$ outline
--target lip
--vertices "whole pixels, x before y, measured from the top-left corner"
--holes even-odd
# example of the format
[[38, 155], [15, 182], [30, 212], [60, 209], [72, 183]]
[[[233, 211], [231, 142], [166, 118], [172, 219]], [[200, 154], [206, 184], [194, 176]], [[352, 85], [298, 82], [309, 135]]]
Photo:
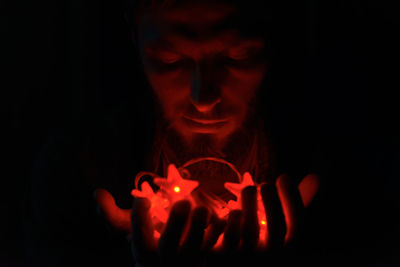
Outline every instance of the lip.
[[185, 123], [192, 131], [200, 133], [214, 133], [218, 131], [222, 128], [229, 122], [229, 118], [223, 119], [205, 119], [195, 118], [187, 116], [183, 116], [183, 120]]
[[229, 119], [228, 118], [222, 119], [205, 119], [195, 118], [187, 116], [183, 116], [185, 119], [190, 120], [197, 123], [207, 125], [217, 124], [224, 123], [228, 122]]

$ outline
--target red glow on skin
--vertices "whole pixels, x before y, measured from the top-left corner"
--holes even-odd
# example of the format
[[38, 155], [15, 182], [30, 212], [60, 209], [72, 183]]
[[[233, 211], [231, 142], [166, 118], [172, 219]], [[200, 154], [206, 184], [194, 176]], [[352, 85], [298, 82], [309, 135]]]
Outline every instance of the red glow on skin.
[[[185, 2], [175, 8], [170, 10], [168, 13], [164, 13], [164, 18], [171, 22], [177, 24], [190, 22], [190, 24], [193, 28], [198, 29], [204, 28], [206, 26], [212, 25], [220, 21], [222, 21], [230, 14], [235, 11], [235, 7], [224, 3], [215, 1], [212, 3], [208, 2], [205, 6], [202, 2], [206, 1], [201, 1], [193, 2], [187, 1]], [[201, 16], [198, 15], [201, 14]]]
[[224, 234], [221, 234], [218, 239], [216, 243], [213, 248], [218, 250], [219, 249], [222, 247], [224, 236]]
[[[189, 142], [193, 141], [197, 135], [209, 135], [221, 145], [233, 133], [241, 128], [248, 113], [250, 104], [265, 75], [267, 67], [262, 57], [264, 42], [258, 37], [244, 37], [237, 29], [224, 29], [220, 32], [216, 31], [216, 25], [222, 25], [225, 18], [229, 17], [234, 10], [230, 4], [217, 3], [204, 5], [203, 1], [189, 1], [191, 6], [183, 5], [148, 14], [138, 21], [138, 42], [146, 76], [159, 102], [161, 111], [170, 126], [182, 137]], [[150, 212], [154, 223], [166, 223], [170, 209], [175, 202], [182, 199], [192, 200], [190, 194], [198, 186], [198, 182], [183, 179], [174, 165], [169, 165], [167, 178], [157, 178], [153, 181], [161, 188], [156, 194], [147, 182], [142, 183], [141, 190], [132, 190], [132, 196], [148, 198], [151, 202]], [[224, 219], [232, 209], [241, 209], [241, 192], [246, 186], [255, 185], [249, 173], [245, 173], [240, 184], [226, 182], [225, 187], [237, 196], [237, 201], [230, 201], [225, 207], [216, 210], [217, 215]], [[119, 226], [123, 224], [128, 230], [131, 226], [129, 213], [117, 208], [114, 200], [105, 195], [99, 195], [99, 201], [109, 212], [105, 214]], [[318, 189], [312, 177], [299, 184], [300, 193], [304, 206], [308, 206]], [[263, 243], [267, 237], [267, 221], [259, 189], [257, 195], [257, 212], [260, 228], [260, 239]], [[182, 26], [190, 32], [196, 32], [195, 37], [185, 36], [178, 32], [176, 26]], [[285, 217], [288, 217], [288, 204], [282, 199]], [[224, 234], [220, 235], [215, 247], [221, 246]], [[157, 240], [160, 236], [160, 232], [156, 230], [153, 235]]]
[[130, 215], [131, 213], [130, 209], [122, 209], [117, 206], [114, 197], [106, 190], [101, 188], [96, 190], [94, 196], [102, 211], [104, 215], [114, 228], [118, 229], [123, 231], [130, 232], [132, 226], [131, 225]]
[[267, 221], [264, 206], [261, 195], [259, 186], [258, 188], [257, 196], [257, 208], [258, 206], [257, 214], [259, 222], [259, 231], [260, 229], [259, 236], [259, 240], [260, 244], [264, 245], [266, 242], [268, 232], [267, 229]]
[[168, 200], [164, 198], [161, 194], [155, 193], [153, 191], [151, 187], [148, 183], [149, 182], [143, 182], [141, 191], [135, 189], [131, 191], [132, 196], [136, 197], [140, 197], [149, 199], [151, 203], [150, 214], [152, 214], [153, 220], [155, 223], [158, 222], [166, 223], [166, 222], [168, 218], [168, 209], [170, 206], [170, 204]]
[[161, 236], [161, 235], [158, 231], [154, 231], [154, 239], [158, 240]]
[[[132, 196], [137, 197], [141, 197], [149, 199], [151, 203], [150, 213], [152, 217], [154, 225], [160, 223], [166, 224], [170, 210], [174, 203], [183, 199], [188, 199], [193, 203], [190, 193], [198, 186], [198, 182], [183, 179], [174, 165], [170, 164], [168, 168], [168, 172], [167, 179], [163, 178], [155, 178], [154, 183], [160, 186], [160, 190], [155, 194], [148, 182], [143, 182], [141, 186], [141, 190], [135, 189], [131, 191]], [[160, 236], [160, 232], [155, 230], [154, 236], [157, 240]]]
[[[170, 164], [168, 168], [168, 173], [167, 178], [155, 178], [154, 182], [161, 187], [156, 194], [147, 182], [143, 182], [140, 190], [134, 189], [131, 194], [135, 197], [143, 197], [148, 198], [151, 202], [150, 212], [152, 216], [154, 225], [158, 223], [166, 223], [170, 209], [175, 202], [184, 199], [190, 200], [194, 207], [196, 204], [191, 196], [191, 192], [198, 186], [199, 182], [183, 179], [174, 165]], [[225, 188], [235, 195], [237, 199], [236, 201], [230, 200], [226, 206], [218, 209], [214, 208], [215, 213], [221, 218], [225, 219], [232, 210], [242, 209], [242, 190], [248, 186], [256, 186], [250, 174], [247, 172], [243, 175], [241, 183], [224, 183]], [[281, 200], [284, 215], [288, 230], [285, 238], [285, 242], [289, 239], [294, 227], [292, 224], [293, 218], [292, 205], [288, 199], [287, 184], [281, 176], [277, 182], [278, 193]], [[319, 187], [319, 179], [317, 175], [311, 174], [303, 179], [298, 188], [303, 205], [307, 207], [314, 197]], [[257, 186], [257, 213], [260, 231], [259, 236], [259, 245], [264, 246], [268, 237], [268, 233], [267, 229], [268, 223], [266, 216], [263, 202], [259, 186]], [[214, 246], [215, 250], [221, 247], [223, 240], [223, 235], [222, 233]], [[159, 239], [162, 230], [159, 229], [154, 231], [154, 238]]]
[[[298, 215], [297, 211], [299, 207], [297, 207], [299, 204], [296, 200], [293, 193], [294, 188], [291, 184], [287, 175], [281, 175], [276, 182], [278, 194], [282, 204], [282, 208], [285, 220], [287, 226], [287, 230], [285, 238], [285, 242], [290, 242], [295, 236], [297, 232], [297, 223]], [[300, 183], [297, 188], [302, 203], [300, 203], [303, 207], [307, 207], [311, 202], [315, 196], [319, 188], [319, 177], [314, 174], [308, 174]]]
[[193, 190], [199, 185], [199, 182], [185, 179], [182, 178], [180, 174], [175, 165], [171, 164], [168, 167], [168, 172], [167, 179], [163, 178], [155, 178], [154, 183], [160, 186], [160, 191], [166, 196], [168, 196], [171, 204], [171, 206], [177, 201], [189, 198], [190, 200], [190, 195]]
[[[231, 210], [237, 209], [241, 209], [241, 200], [242, 202], [241, 194], [242, 190], [248, 186], [256, 186], [250, 174], [247, 172], [243, 175], [243, 179], [240, 184], [236, 183], [225, 183], [224, 186], [237, 197], [237, 201], [229, 201], [228, 205], [228, 209]], [[257, 187], [257, 214], [259, 222], [260, 229], [259, 236], [259, 240], [262, 244], [265, 243], [267, 234], [267, 223], [264, 206], [261, 195], [260, 191], [260, 187]]]
[[195, 140], [197, 135], [209, 135], [218, 146], [222, 146], [229, 136], [242, 126], [249, 110], [249, 105], [261, 83], [266, 73], [266, 64], [261, 55], [264, 48], [264, 40], [256, 36], [244, 36], [238, 29], [230, 28], [217, 28], [236, 11], [233, 6], [222, 2], [216, 3], [197, 1], [189, 1], [178, 6], [149, 13], [139, 19], [138, 28], [138, 41], [146, 75], [159, 101], [162, 113], [170, 125], [189, 144]]
[[320, 181], [318, 176], [314, 174], [309, 174], [301, 181], [298, 187], [302, 201], [303, 201], [304, 207], [308, 207], [316, 194], [318, 190], [320, 185], [319, 181]]
[[[222, 218], [230, 211], [236, 209], [241, 209], [241, 193], [244, 188], [248, 186], [255, 186], [254, 181], [249, 173], [244, 173], [242, 182], [240, 184], [236, 183], [225, 183], [225, 187], [237, 197], [237, 201], [229, 201], [227, 211], [221, 210], [218, 214]], [[304, 207], [308, 207], [315, 196], [319, 188], [319, 177], [314, 174], [309, 174], [302, 180], [298, 186], [299, 193]], [[266, 240], [268, 237], [267, 227], [268, 223], [266, 217], [264, 206], [260, 192], [260, 187], [257, 187], [258, 190], [257, 195], [257, 214], [260, 228], [259, 239], [261, 245], [266, 244]], [[293, 220], [292, 216], [291, 205], [288, 198], [284, 194], [280, 193], [280, 197], [283, 211], [288, 230], [285, 241], [288, 241], [291, 237], [291, 233], [294, 226], [292, 224]], [[278, 191], [282, 192], [283, 185], [278, 184]]]

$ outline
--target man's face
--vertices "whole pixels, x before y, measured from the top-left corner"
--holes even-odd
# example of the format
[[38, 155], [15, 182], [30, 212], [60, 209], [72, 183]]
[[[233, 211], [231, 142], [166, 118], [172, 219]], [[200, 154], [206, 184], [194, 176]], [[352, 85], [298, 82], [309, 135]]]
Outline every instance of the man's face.
[[257, 90], [265, 74], [266, 66], [262, 56], [264, 47], [262, 38], [254, 37], [245, 37], [240, 30], [232, 26], [232, 18], [236, 11], [233, 6], [221, 3], [211, 3], [207, 1], [186, 1], [186, 3], [167, 8], [155, 10], [143, 14], [138, 23], [138, 42], [147, 77], [159, 101], [161, 110], [169, 124], [184, 140], [191, 142], [197, 136], [207, 136], [218, 142], [222, 143], [242, 126], [249, 113], [249, 105], [255, 96]]

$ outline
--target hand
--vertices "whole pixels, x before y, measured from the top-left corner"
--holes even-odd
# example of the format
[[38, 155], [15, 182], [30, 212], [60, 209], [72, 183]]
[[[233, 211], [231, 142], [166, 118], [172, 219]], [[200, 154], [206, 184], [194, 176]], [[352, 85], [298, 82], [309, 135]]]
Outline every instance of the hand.
[[252, 257], [248, 254], [263, 253], [270, 251], [276, 251], [286, 245], [292, 245], [298, 240], [302, 229], [305, 208], [309, 205], [317, 192], [319, 187], [319, 180], [318, 176], [310, 174], [303, 179], [299, 186], [294, 185], [287, 175], [282, 175], [277, 179], [276, 184], [262, 184], [261, 189], [262, 203], [265, 210], [267, 224], [264, 243], [259, 241], [260, 229], [259, 220], [257, 216], [257, 188], [254, 186], [248, 186], [242, 190], [242, 209], [232, 211], [229, 216], [222, 243], [218, 248], [218, 253], [220, 257], [229, 258], [235, 257], [235, 262], [239, 262], [236, 256], [241, 255], [248, 259]]
[[[281, 248], [285, 244], [289, 244], [295, 240], [301, 228], [303, 217], [304, 208], [309, 205], [318, 190], [319, 180], [316, 175], [307, 175], [297, 188], [286, 175], [281, 175], [277, 180], [276, 185], [270, 184], [262, 185], [261, 192], [267, 219], [267, 227], [266, 242], [264, 246], [259, 245], [259, 227], [257, 215], [257, 194], [255, 187], [247, 187], [242, 192], [242, 211], [236, 210], [230, 213], [227, 222], [209, 215], [207, 209], [199, 207], [192, 211], [188, 201], [177, 202], [172, 209], [167, 224], [158, 244], [153, 235], [153, 225], [149, 213], [150, 203], [147, 199], [137, 198], [134, 202], [132, 210], [124, 210], [117, 207], [111, 194], [103, 189], [96, 190], [95, 196], [98, 203], [105, 216], [115, 228], [129, 232], [132, 231], [132, 248], [135, 259], [145, 266], [152, 266], [160, 263], [177, 265], [185, 259], [190, 259], [190, 262], [202, 262], [205, 255], [209, 253], [217, 241], [220, 234], [224, 232], [222, 245], [216, 252], [225, 259], [236, 252], [263, 251]], [[209, 216], [210, 220], [203, 220]]]
[[[210, 217], [208, 209], [204, 207], [197, 207], [192, 210], [190, 202], [185, 200], [177, 202], [172, 208], [167, 222], [158, 243], [153, 234], [154, 230], [149, 211], [151, 203], [148, 199], [142, 198], [135, 198], [132, 210], [132, 250], [135, 260], [143, 266], [185, 266], [189, 264], [191, 266], [196, 266], [202, 262], [203, 258], [205, 245], [211, 242], [213, 237], [206, 229], [210, 221]], [[216, 226], [208, 228], [211, 229]]]
[[113, 228], [119, 231], [122, 231], [127, 233], [131, 233], [131, 209], [122, 209], [117, 206], [114, 198], [111, 193], [106, 190], [107, 189], [99, 188], [94, 191], [94, 198], [98, 205], [99, 213], [104, 216], [108, 223], [110, 223]]
[[97, 189], [95, 193], [95, 198], [99, 206], [102, 213], [113, 227], [117, 229], [131, 234], [133, 256], [138, 264], [144, 266], [186, 265], [190, 262], [194, 266], [201, 263], [206, 252], [211, 249], [224, 229], [225, 222], [210, 214], [207, 208], [201, 207], [192, 208], [189, 201], [178, 201], [172, 208], [168, 220], [158, 241], [154, 236], [154, 226], [149, 211], [151, 203], [147, 198], [135, 198], [133, 205], [131, 210], [120, 209], [115, 203], [115, 201], [111, 194], [105, 189]]

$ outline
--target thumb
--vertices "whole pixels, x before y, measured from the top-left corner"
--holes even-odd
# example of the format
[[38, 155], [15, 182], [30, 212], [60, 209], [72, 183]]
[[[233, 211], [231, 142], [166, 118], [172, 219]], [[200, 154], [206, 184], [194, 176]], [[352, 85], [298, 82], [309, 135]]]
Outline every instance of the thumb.
[[304, 206], [306, 207], [310, 204], [317, 193], [319, 189], [320, 185], [320, 179], [318, 175], [314, 174], [309, 174], [303, 178], [298, 187]]
[[98, 205], [103, 215], [112, 226], [117, 229], [122, 231], [131, 232], [131, 221], [130, 217], [131, 211], [130, 209], [122, 209], [117, 206], [114, 198], [108, 190], [101, 188], [97, 188], [94, 193], [94, 198]]

